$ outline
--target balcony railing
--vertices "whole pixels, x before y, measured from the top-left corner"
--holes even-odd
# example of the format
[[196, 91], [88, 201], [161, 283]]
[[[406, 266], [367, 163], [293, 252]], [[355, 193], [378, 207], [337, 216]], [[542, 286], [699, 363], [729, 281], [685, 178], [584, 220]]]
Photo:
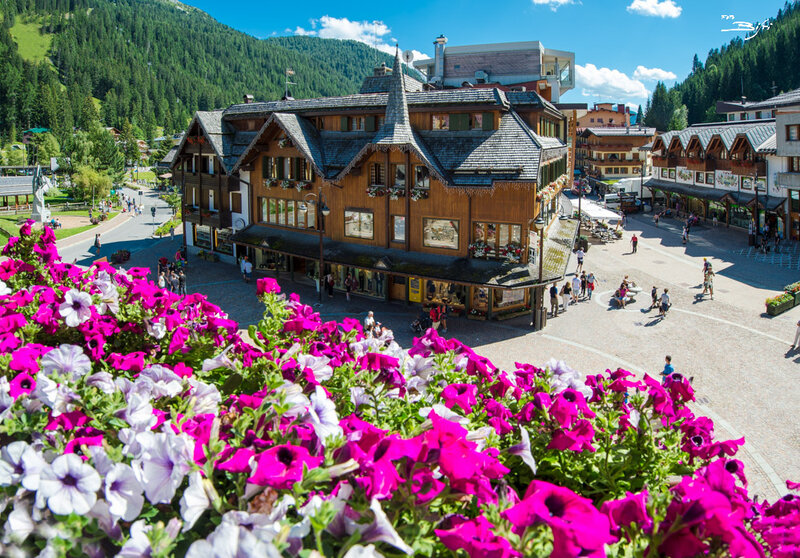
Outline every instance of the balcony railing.
[[731, 160], [731, 172], [734, 174], [746, 176], [766, 176], [766, 163], [762, 161], [757, 162], [737, 160]]
[[653, 166], [662, 167], [672, 167], [677, 166], [677, 157], [652, 156], [652, 162]]
[[188, 205], [184, 205], [182, 213], [184, 221], [198, 224], [202, 223], [201, 222], [200, 208], [196, 206]]
[[686, 161], [686, 165], [688, 170], [697, 171], [711, 171], [715, 170], [715, 162], [713, 159], [687, 158]]

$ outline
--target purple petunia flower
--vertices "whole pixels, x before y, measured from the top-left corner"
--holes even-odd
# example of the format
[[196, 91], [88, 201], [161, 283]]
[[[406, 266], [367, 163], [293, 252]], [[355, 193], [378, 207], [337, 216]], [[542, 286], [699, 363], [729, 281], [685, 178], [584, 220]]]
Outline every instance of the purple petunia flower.
[[92, 302], [92, 298], [90, 294], [73, 289], [70, 289], [65, 295], [64, 301], [59, 307], [59, 313], [65, 320], [66, 325], [70, 327], [75, 327], [89, 320], [91, 316]]
[[78, 455], [69, 453], [57, 457], [49, 467], [45, 467], [42, 472], [37, 493], [37, 500], [47, 501], [47, 505], [52, 512], [57, 515], [68, 515], [72, 513], [87, 514], [93, 507], [97, 499], [97, 492], [101, 486], [101, 479], [96, 470], [82, 460]]

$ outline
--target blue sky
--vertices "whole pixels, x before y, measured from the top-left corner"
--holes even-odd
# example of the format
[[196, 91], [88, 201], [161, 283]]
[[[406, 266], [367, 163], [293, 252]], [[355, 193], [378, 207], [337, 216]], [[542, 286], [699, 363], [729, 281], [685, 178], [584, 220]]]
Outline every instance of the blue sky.
[[738, 26], [734, 22], [759, 22], [776, 15], [785, 0], [514, 0], [503, 0], [488, 4], [485, 0], [430, 0], [426, 2], [379, 2], [373, 1], [323, 2], [316, 0], [289, 2], [246, 0], [189, 0], [189, 4], [198, 7], [229, 26], [261, 38], [295, 34], [311, 34], [323, 37], [356, 39], [390, 52], [397, 41], [402, 49], [410, 49], [429, 56], [433, 53], [432, 40], [443, 33], [450, 45], [539, 40], [548, 48], [576, 52], [577, 87], [561, 99], [566, 102], [624, 102], [634, 105], [643, 104], [659, 78], [669, 84], [682, 79], [690, 72], [693, 55], [697, 53], [703, 63], [710, 48], [718, 48], [736, 36], [744, 37], [746, 32], [722, 32]]

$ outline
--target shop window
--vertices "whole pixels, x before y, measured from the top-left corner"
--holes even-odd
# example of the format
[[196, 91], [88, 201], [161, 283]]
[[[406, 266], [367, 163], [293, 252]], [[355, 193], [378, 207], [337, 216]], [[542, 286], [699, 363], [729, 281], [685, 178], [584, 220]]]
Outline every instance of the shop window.
[[214, 250], [224, 254], [233, 255], [233, 244], [231, 240], [233, 232], [230, 228], [215, 230], [214, 233]]
[[434, 248], [459, 249], [459, 222], [455, 220], [441, 219], [423, 218], [423, 246]]
[[268, 222], [273, 223], [278, 223], [277, 212], [277, 200], [273, 199], [268, 199]]
[[789, 190], [790, 207], [790, 211], [794, 213], [800, 212], [800, 191], [796, 190]]
[[465, 305], [467, 294], [467, 288], [462, 285], [439, 281], [425, 280], [425, 296], [426, 302], [433, 304], [444, 304], [458, 308], [463, 309]]
[[473, 223], [473, 244], [471, 256], [476, 257], [497, 257], [513, 259], [519, 259], [521, 255], [521, 226], [512, 224], [480, 223]]
[[374, 163], [370, 165], [370, 185], [385, 185], [385, 173], [383, 165], [379, 163]]
[[715, 183], [715, 173], [713, 172], [709, 172], [705, 173], [705, 183], [708, 185], [714, 185]]
[[392, 216], [392, 242], [405, 242], [406, 238], [405, 232], [406, 220], [405, 216], [394, 215], [396, 216]]
[[345, 210], [345, 236], [355, 238], [374, 239], [374, 217], [372, 211], [356, 210]]
[[241, 203], [241, 193], [237, 192], [233, 192], [229, 195], [231, 196], [230, 200], [231, 206], [231, 212], [240, 213], [242, 212]]
[[277, 200], [277, 223], [280, 225], [286, 225], [286, 204], [285, 200]]
[[704, 182], [705, 173], [701, 172], [696, 172], [695, 175], [695, 181], [700, 184], [703, 184]]
[[298, 203], [296, 207], [296, 217], [297, 221], [296, 226], [299, 228], [306, 228], [306, 221], [308, 205], [304, 203]]
[[800, 125], [790, 125], [786, 127], [786, 137], [787, 141], [800, 141]]
[[800, 157], [789, 157], [789, 172], [800, 172]]
[[432, 117], [432, 130], [449, 130], [449, 114], [434, 114]]
[[403, 164], [393, 164], [392, 167], [393, 182], [393, 186], [399, 188], [404, 188], [406, 181], [406, 166]]
[[316, 214], [316, 205], [312, 204], [305, 204], [306, 208], [305, 224], [306, 228], [311, 229], [317, 229]]
[[525, 305], [525, 295], [526, 289], [507, 289], [509, 290], [494, 289], [494, 307], [499, 309]]
[[212, 238], [211, 234], [212, 232], [211, 227], [202, 225], [196, 225], [194, 228], [194, 245], [198, 247], [208, 249], [212, 249]]
[[414, 187], [419, 188], [423, 188], [428, 189], [430, 186], [430, 171], [426, 166], [422, 165], [417, 165], [414, 167], [415, 171], [415, 182]]
[[488, 310], [488, 299], [489, 293], [488, 288], [482, 287], [476, 287], [472, 289], [472, 294], [471, 309], [485, 314]]

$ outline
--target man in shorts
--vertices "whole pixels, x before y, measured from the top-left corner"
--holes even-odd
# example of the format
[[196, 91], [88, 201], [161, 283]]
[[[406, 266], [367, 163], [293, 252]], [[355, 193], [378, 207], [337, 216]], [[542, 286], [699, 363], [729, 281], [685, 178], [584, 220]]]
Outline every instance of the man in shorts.
[[666, 287], [660, 298], [660, 316], [666, 317], [666, 313], [669, 308], [671, 304], [670, 301], [670, 297], [668, 293], [668, 289]]
[[576, 251], [577, 263], [576, 273], [579, 273], [583, 268], [583, 261], [585, 256], [585, 252], [580, 248]]
[[242, 267], [243, 273], [243, 277], [246, 283], [249, 283], [252, 277], [252, 272], [253, 266], [248, 257], [245, 257]]

